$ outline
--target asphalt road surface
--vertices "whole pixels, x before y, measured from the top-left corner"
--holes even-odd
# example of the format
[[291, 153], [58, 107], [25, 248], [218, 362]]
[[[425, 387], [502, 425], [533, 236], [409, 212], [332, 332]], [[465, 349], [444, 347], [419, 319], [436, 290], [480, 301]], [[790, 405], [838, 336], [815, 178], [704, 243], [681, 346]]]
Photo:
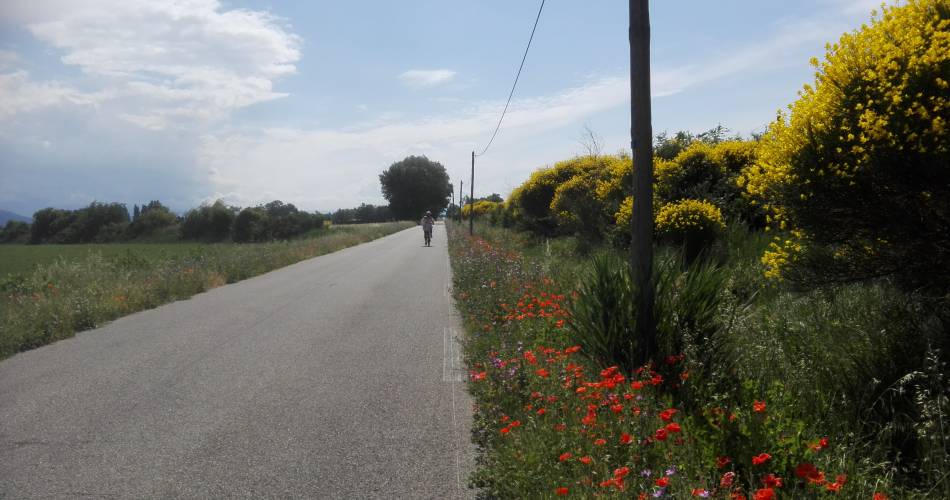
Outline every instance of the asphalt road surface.
[[0, 362], [0, 497], [9, 498], [455, 498], [472, 496], [465, 483], [474, 458], [470, 442], [471, 402], [465, 390], [454, 338], [461, 330], [448, 293], [450, 275], [444, 226], [436, 225], [432, 248], [423, 247], [422, 228], [415, 228], [121, 319], [108, 325]]

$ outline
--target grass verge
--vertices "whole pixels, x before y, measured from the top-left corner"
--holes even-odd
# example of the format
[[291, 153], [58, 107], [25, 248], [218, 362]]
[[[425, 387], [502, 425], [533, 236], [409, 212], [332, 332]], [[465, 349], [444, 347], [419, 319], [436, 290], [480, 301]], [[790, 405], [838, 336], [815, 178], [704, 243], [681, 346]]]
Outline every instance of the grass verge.
[[[449, 226], [455, 296], [468, 334], [463, 346], [470, 387], [476, 402], [473, 437], [481, 452], [471, 482], [490, 498], [540, 498], [553, 497], [770, 499], [775, 498], [933, 498], [947, 492], [947, 383], [938, 353], [922, 343], [921, 314], [907, 315], [909, 303], [883, 282], [805, 293], [765, 286], [757, 256], [765, 238], [740, 231], [727, 235], [708, 268], [671, 266], [660, 322], [678, 335], [656, 362], [639, 367], [610, 366], [600, 355], [582, 347], [585, 324], [573, 315], [612, 281], [592, 288], [598, 270], [577, 254], [578, 243], [570, 238], [536, 241], [514, 230], [480, 226], [474, 239], [458, 226]], [[676, 263], [676, 250], [659, 249], [659, 263]], [[603, 247], [593, 254], [612, 253]]]

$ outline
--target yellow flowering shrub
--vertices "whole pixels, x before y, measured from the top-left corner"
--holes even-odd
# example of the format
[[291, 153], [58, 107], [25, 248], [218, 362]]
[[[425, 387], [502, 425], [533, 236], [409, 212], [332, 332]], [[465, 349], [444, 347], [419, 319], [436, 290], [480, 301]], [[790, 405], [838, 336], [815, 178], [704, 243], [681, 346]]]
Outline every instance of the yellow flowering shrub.
[[633, 197], [628, 195], [622, 202], [618, 210], [614, 216], [616, 226], [620, 228], [629, 228], [631, 224], [633, 205]]
[[691, 199], [684, 199], [679, 201], [663, 205], [655, 215], [655, 231], [659, 237], [673, 243], [685, 245], [687, 256], [694, 256], [700, 251], [710, 245], [725, 228], [720, 209], [708, 201]]
[[[538, 170], [531, 175], [526, 182], [514, 190], [509, 198], [509, 209], [524, 226], [531, 230], [545, 234], [552, 234], [560, 230], [572, 232], [582, 225], [600, 227], [616, 209], [622, 199], [623, 177], [629, 178], [629, 157], [604, 155], [578, 157], [557, 163], [552, 167]], [[569, 181], [570, 186], [561, 189]]]
[[843, 35], [837, 43], [828, 46], [824, 61], [811, 60], [817, 71], [814, 85], [806, 85], [787, 113], [780, 113], [763, 139], [756, 164], [744, 170], [737, 182], [748, 196], [768, 211], [772, 228], [792, 231], [792, 238], [780, 237], [763, 261], [771, 267], [770, 274], [841, 281], [891, 275], [912, 286], [950, 285], [950, 131], [947, 126], [950, 111], [950, 0], [909, 0], [900, 6], [885, 7], [880, 15], [875, 14], [870, 25]]
[[665, 204], [687, 198], [708, 199], [710, 194], [725, 175], [724, 169], [713, 160], [713, 146], [702, 142], [694, 142], [671, 161], [659, 159], [654, 163], [655, 187], [656, 196]]
[[472, 204], [467, 204], [462, 207], [462, 215], [466, 218], [474, 211], [476, 217], [481, 217], [500, 209], [503, 207], [503, 203], [496, 202], [485, 200], [480, 200]]
[[664, 204], [684, 199], [703, 199], [715, 204], [727, 217], [743, 220], [753, 226], [761, 227], [764, 223], [764, 215], [761, 210], [742, 195], [742, 190], [737, 180], [742, 171], [755, 163], [757, 148], [757, 143], [753, 141], [732, 140], [714, 144], [695, 141], [671, 160], [655, 159], [655, 190], [659, 203]]

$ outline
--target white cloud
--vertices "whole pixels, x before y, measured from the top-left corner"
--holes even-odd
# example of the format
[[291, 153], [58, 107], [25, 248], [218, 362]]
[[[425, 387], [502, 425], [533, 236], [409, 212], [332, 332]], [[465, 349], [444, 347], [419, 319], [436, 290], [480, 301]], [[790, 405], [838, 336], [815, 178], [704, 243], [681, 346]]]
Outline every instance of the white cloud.
[[411, 87], [431, 87], [447, 83], [453, 80], [457, 73], [454, 71], [446, 69], [424, 70], [415, 69], [409, 70], [399, 75], [398, 78], [405, 84]]
[[12, 68], [20, 61], [19, 57], [14, 51], [4, 50], [0, 49], [0, 70], [4, 70]]
[[17, 114], [65, 103], [76, 105], [93, 105], [99, 103], [108, 96], [104, 93], [83, 93], [61, 82], [55, 81], [38, 83], [31, 80], [28, 73], [22, 70], [0, 74], [0, 117], [7, 119]]
[[286, 96], [273, 90], [274, 82], [281, 77], [294, 73], [300, 56], [300, 39], [281, 25], [281, 20], [265, 12], [242, 9], [225, 10], [217, 0], [184, 0], [173, 2], [159, 2], [148, 0], [92, 0], [83, 2], [38, 0], [5, 7], [0, 13], [2, 17], [27, 23], [28, 30], [39, 40], [61, 52], [61, 61], [82, 71], [84, 84], [95, 86], [121, 100], [116, 116], [146, 128], [159, 129], [175, 121], [220, 119], [237, 109]]

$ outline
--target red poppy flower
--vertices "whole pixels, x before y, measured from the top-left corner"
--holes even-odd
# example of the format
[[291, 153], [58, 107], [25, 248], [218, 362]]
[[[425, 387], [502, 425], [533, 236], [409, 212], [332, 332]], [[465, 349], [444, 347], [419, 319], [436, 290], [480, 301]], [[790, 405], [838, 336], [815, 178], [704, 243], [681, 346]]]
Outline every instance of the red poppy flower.
[[620, 439], [620, 443], [624, 445], [630, 444], [632, 441], [632, 436], [625, 432], [623, 434], [622, 432]]
[[809, 444], [809, 448], [814, 452], [818, 452], [822, 450], [827, 447], [829, 442], [827, 437], [825, 437], [820, 439], [817, 443]]
[[622, 478], [628, 475], [630, 471], [629, 467], [624, 466], [619, 468], [615, 469], [614, 473], [614, 477], [617, 478]]
[[872, 500], [889, 500], [889, 498], [886, 494], [878, 492], [874, 493], [873, 498]]
[[765, 486], [771, 488], [781, 488], [783, 485], [782, 479], [774, 474], [770, 473], [763, 477], [762, 481]]
[[665, 476], [660, 478], [655, 481], [655, 484], [660, 487], [667, 487], [670, 481], [668, 477]]
[[555, 490], [556, 495], [559, 496], [564, 496], [568, 495], [569, 491], [570, 490], [566, 487], [560, 487]]
[[670, 409], [663, 410], [659, 415], [660, 418], [665, 421], [670, 421], [672, 418], [674, 414], [678, 412], [678, 410], [674, 408], [670, 408]]
[[594, 444], [598, 446], [602, 446], [606, 444], [606, 440], [602, 438], [600, 438], [596, 440], [595, 439]]
[[473, 373], [472, 376], [473, 381], [479, 381], [484, 379], [488, 376], [486, 371], [481, 371], [483, 372]]
[[765, 412], [766, 408], [766, 403], [763, 401], [755, 401], [753, 404], [753, 408], [754, 412], [758, 413], [762, 413]]
[[668, 432], [671, 433], [678, 433], [682, 431], [681, 426], [677, 423], [674, 422], [669, 424], [665, 427]]
[[753, 457], [752, 458], [752, 465], [759, 465], [769, 461], [771, 459], [771, 455], [767, 453], [762, 453], [758, 455]]
[[719, 456], [716, 460], [716, 464], [717, 468], [722, 468], [733, 461], [729, 457], [725, 456]]
[[585, 456], [583, 457], [577, 458], [579, 459], [577, 460], [586, 465], [588, 465], [592, 462], [592, 458], [589, 456]]
[[800, 478], [804, 479], [809, 477], [813, 477], [818, 474], [818, 469], [812, 464], [806, 462], [798, 465], [795, 470], [795, 474]]
[[664, 441], [667, 439], [667, 435], [668, 431], [664, 428], [661, 428], [656, 431], [654, 438], [660, 441]]
[[773, 500], [776, 498], [775, 491], [771, 488], [763, 488], [758, 490], [754, 493], [753, 500]]
[[736, 476], [735, 472], [730, 471], [723, 474], [720, 480], [720, 487], [727, 489], [732, 485]]
[[643, 382], [639, 381], [632, 381], [630, 385], [633, 390], [638, 390], [643, 388], [644, 386]]
[[562, 453], [559, 457], [559, 462], [563, 462], [570, 459], [573, 456], [571, 452], [564, 452], [566, 453]]
[[541, 368], [535, 371], [535, 373], [539, 376], [543, 378], [547, 378], [550, 374], [548, 370], [545, 368]]

